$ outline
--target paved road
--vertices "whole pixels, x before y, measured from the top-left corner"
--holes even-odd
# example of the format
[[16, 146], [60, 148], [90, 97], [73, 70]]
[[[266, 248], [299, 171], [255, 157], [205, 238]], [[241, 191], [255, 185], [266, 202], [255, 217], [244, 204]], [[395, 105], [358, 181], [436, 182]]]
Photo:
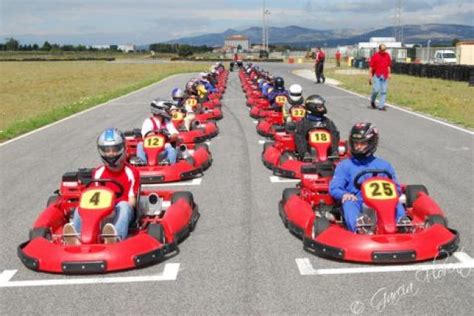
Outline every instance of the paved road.
[[[194, 233], [180, 245], [181, 253], [162, 264], [139, 270], [112, 274], [111, 277], [146, 276], [160, 274], [166, 264], [180, 263], [176, 281], [0, 288], [0, 310], [1, 314], [40, 313], [63, 314], [67, 313], [176, 314], [349, 314], [354, 313], [373, 314], [380, 310], [393, 314], [407, 313], [432, 314], [466, 314], [473, 309], [473, 278], [466, 269], [458, 271], [444, 270], [433, 276], [410, 271], [381, 273], [314, 275], [302, 275], [294, 259], [307, 258], [314, 269], [354, 268], [361, 266], [317, 258], [303, 251], [301, 241], [289, 234], [278, 217], [277, 204], [283, 189], [295, 185], [291, 183], [270, 183], [270, 173], [260, 161], [261, 146], [253, 120], [249, 116], [236, 74], [232, 72], [224, 99], [224, 119], [219, 122], [221, 133], [210, 145], [215, 161], [203, 178], [200, 186], [176, 187], [191, 190], [194, 194], [202, 215]], [[27, 232], [50, 194], [55, 189], [63, 172], [99, 163], [94, 142], [100, 131], [110, 126], [126, 129], [140, 125], [147, 114], [149, 101], [156, 96], [166, 96], [174, 86], [182, 87], [190, 75], [180, 75], [8, 144], [0, 147], [1, 184], [0, 220], [0, 270], [17, 269], [13, 281], [63, 279], [70, 280], [84, 278], [36, 273], [25, 269], [16, 257], [16, 246], [27, 238]], [[424, 183], [446, 211], [451, 225], [460, 231], [462, 251], [474, 258], [473, 229], [473, 135], [393, 109], [383, 113], [367, 109], [367, 100], [328, 86], [318, 85], [290, 73], [295, 66], [266, 64], [264, 68], [285, 77], [287, 84], [299, 82], [307, 94], [319, 93], [328, 99], [329, 112], [344, 136], [356, 120], [369, 120], [378, 124], [382, 137], [378, 153], [393, 163], [402, 181], [408, 183]], [[450, 258], [448, 262], [457, 262], [457, 258]]]

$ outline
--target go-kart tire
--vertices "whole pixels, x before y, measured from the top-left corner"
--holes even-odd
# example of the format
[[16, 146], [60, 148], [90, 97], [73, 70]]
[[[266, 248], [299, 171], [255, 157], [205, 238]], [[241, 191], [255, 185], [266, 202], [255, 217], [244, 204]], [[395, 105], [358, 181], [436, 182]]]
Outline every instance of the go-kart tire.
[[428, 215], [425, 221], [425, 222], [428, 226], [432, 226], [436, 224], [439, 224], [445, 227], [447, 227], [448, 226], [446, 218], [440, 215]]
[[52, 238], [51, 231], [49, 228], [43, 227], [38, 227], [30, 230], [29, 235], [29, 239], [30, 241], [36, 238], [41, 237], [51, 241]]
[[266, 141], [264, 144], [263, 148], [263, 152], [264, 152], [270, 147], [274, 145], [274, 142], [272, 141]]
[[280, 201], [279, 202], [278, 208], [279, 210], [279, 214], [285, 228], [288, 228], [288, 221], [284, 214], [284, 201], [282, 200]]
[[209, 152], [210, 154], [209, 147], [206, 143], [199, 143], [195, 145], [195, 151], [201, 148], [203, 148], [207, 150], [207, 152]]
[[428, 196], [428, 191], [426, 187], [423, 185], [407, 185], [405, 190], [406, 200], [406, 206], [408, 207], [412, 207], [414, 202], [417, 198], [419, 192], [423, 192], [427, 194]]
[[299, 188], [285, 188], [282, 194], [282, 201], [284, 205], [287, 201], [288, 201], [290, 197], [295, 195], [299, 195], [301, 191]]
[[57, 195], [53, 195], [49, 197], [46, 204], [46, 207], [49, 207], [52, 203], [56, 202], [59, 196]]
[[279, 158], [279, 164], [281, 165], [285, 162], [289, 160], [296, 159], [295, 156], [288, 152], [284, 152]]
[[191, 192], [187, 191], [183, 191], [179, 192], [176, 192], [172, 194], [171, 199], [171, 204], [173, 204], [182, 198], [193, 208], [195, 207], [193, 196]]
[[330, 226], [330, 223], [328, 219], [324, 217], [316, 217], [313, 224], [312, 235], [313, 238], [316, 238], [318, 236]]
[[149, 225], [147, 229], [147, 234], [154, 238], [158, 241], [164, 245], [166, 242], [164, 230], [162, 225], [158, 223], [153, 223]]

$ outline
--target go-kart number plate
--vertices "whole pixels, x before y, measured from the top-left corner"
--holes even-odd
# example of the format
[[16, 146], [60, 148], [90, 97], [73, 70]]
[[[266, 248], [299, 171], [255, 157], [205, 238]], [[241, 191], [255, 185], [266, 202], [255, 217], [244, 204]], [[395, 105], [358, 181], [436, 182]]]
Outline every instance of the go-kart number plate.
[[364, 189], [366, 193], [366, 197], [370, 199], [381, 200], [393, 199], [397, 197], [395, 185], [390, 182], [382, 180], [374, 180], [372, 181], [367, 181], [364, 185]]
[[95, 189], [84, 192], [81, 196], [80, 204], [80, 208], [85, 209], [94, 210], [107, 208], [111, 206], [113, 199], [113, 195], [110, 191], [101, 189]]
[[188, 106], [195, 107], [197, 104], [197, 100], [193, 98], [190, 98], [186, 100], [186, 105]]
[[172, 114], [172, 120], [179, 121], [183, 120], [184, 116], [184, 113], [183, 113], [179, 111], [173, 111]]
[[144, 148], [160, 148], [164, 146], [165, 140], [164, 142], [164, 137], [160, 136], [151, 136], [144, 139]]
[[331, 141], [331, 136], [329, 132], [323, 131], [315, 131], [310, 133], [309, 138], [310, 142], [315, 143], [322, 143], [320, 144], [330, 143]]
[[279, 104], [285, 104], [287, 102], [287, 98], [284, 96], [278, 96], [275, 98], [275, 102]]
[[303, 117], [305, 116], [305, 112], [306, 112], [304, 108], [295, 108], [291, 110], [291, 115], [294, 117]]

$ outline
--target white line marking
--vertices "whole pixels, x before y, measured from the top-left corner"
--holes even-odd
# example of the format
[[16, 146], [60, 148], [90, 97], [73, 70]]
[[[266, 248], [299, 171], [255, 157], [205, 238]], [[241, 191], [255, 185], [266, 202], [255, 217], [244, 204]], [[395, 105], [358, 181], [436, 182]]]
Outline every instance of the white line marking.
[[254, 124], [258, 124], [259, 121], [258, 120], [254, 120], [253, 122]]
[[265, 144], [266, 142], [266, 140], [258, 140], [258, 143], [261, 144]]
[[[471, 131], [467, 129], [451, 124], [431, 117], [415, 112], [387, 103], [386, 104], [386, 105], [397, 110], [417, 116], [428, 120], [460, 131], [465, 132], [471, 135], [474, 135], [474, 131]], [[339, 90], [340, 90], [367, 100], [371, 99], [367, 96], [356, 93], [345, 89], [334, 85], [329, 86]], [[297, 74], [294, 70], [292, 73], [295, 75], [299, 76], [308, 80], [313, 80]]]
[[300, 182], [300, 179], [294, 179], [284, 178], [277, 176], [270, 176], [270, 181], [273, 183], [295, 183]]
[[181, 74], [176, 74], [165, 78], [157, 82], [153, 83], [149, 85], [133, 91], [127, 94], [105, 102], [92, 107], [59, 120], [29, 132], [25, 134], [20, 135], [12, 139], [0, 144], [0, 148], [1, 147], [8, 144], [12, 142], [23, 138], [40, 131], [53, 126], [60, 123], [88, 112], [109, 104], [117, 100], [121, 99], [138, 92], [143, 90], [149, 88], [154, 85], [156, 85]]
[[105, 284], [108, 283], [128, 283], [147, 282], [168, 281], [172, 281], [176, 280], [179, 271], [180, 263], [169, 263], [165, 264], [163, 272], [154, 275], [142, 276], [119, 277], [91, 278], [61, 279], [34, 280], [16, 281], [10, 281], [11, 279], [18, 270], [5, 270], [0, 276], [0, 288], [15, 287], [25, 287], [46, 286], [69, 285]]
[[[299, 258], [295, 259], [298, 268], [301, 275], [333, 275], [350, 274], [373, 273], [399, 272], [414, 271], [424, 271], [448, 269], [474, 269], [474, 260], [466, 254], [462, 252], [457, 252], [452, 254], [462, 262], [456, 263], [437, 264], [409, 265], [376, 266], [353, 268], [343, 268], [321, 269], [314, 269], [309, 259], [307, 258]], [[462, 260], [458, 258], [459, 255], [462, 259]]]
[[147, 188], [161, 187], [176, 186], [192, 186], [201, 185], [202, 179], [203, 178], [197, 178], [190, 180], [186, 181], [174, 182], [167, 183], [151, 184], [142, 184], [142, 187]]

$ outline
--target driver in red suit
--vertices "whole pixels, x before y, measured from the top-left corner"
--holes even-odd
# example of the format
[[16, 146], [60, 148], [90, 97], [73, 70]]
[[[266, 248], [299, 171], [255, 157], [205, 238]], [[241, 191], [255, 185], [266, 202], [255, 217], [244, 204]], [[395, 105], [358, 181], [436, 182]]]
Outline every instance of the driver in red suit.
[[[102, 230], [102, 234], [105, 235], [104, 240], [105, 243], [113, 243], [126, 238], [128, 234], [128, 228], [130, 223], [134, 217], [134, 209], [139, 188], [140, 177], [137, 169], [127, 164], [126, 159], [125, 140], [123, 134], [118, 130], [114, 128], [110, 128], [102, 132], [98, 138], [97, 143], [98, 149], [103, 165], [93, 170], [92, 179], [111, 179], [116, 181], [121, 184], [124, 190], [122, 196], [117, 198], [115, 208], [115, 215], [111, 223], [107, 223]], [[74, 211], [72, 222], [65, 225], [63, 231], [65, 243], [71, 245], [78, 245], [80, 242], [78, 237], [81, 230], [81, 219], [78, 211], [76, 208]], [[104, 184], [112, 190], [118, 193], [120, 189], [114, 184], [109, 182]], [[98, 186], [102, 184], [97, 183]]]

